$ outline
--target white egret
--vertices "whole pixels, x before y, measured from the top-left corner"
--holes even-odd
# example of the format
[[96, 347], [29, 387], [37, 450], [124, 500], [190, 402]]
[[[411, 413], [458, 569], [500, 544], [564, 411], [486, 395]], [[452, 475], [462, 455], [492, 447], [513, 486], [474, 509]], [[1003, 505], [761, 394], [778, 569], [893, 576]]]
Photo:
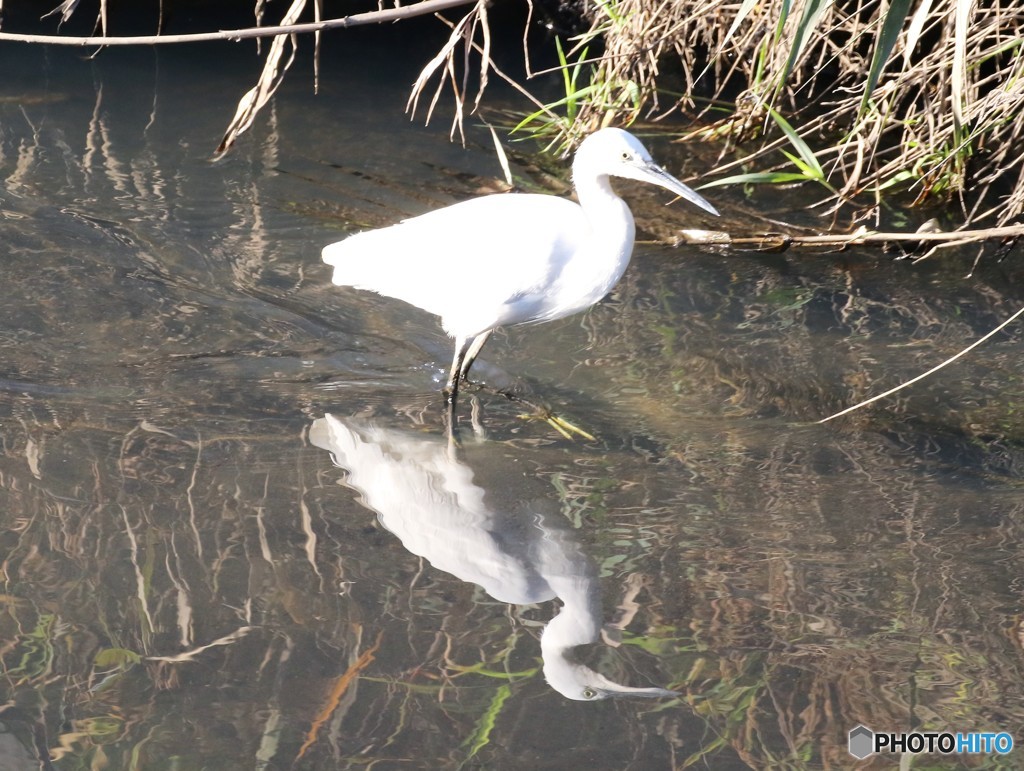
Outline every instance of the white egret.
[[455, 339], [455, 354], [445, 388], [452, 427], [458, 388], [492, 331], [498, 326], [555, 320], [584, 310], [601, 300], [620, 279], [631, 258], [635, 235], [634, 217], [625, 202], [613, 191], [608, 177], [616, 176], [661, 186], [713, 214], [719, 214], [711, 204], [656, 164], [639, 140], [622, 129], [604, 128], [587, 137], [577, 150], [571, 173], [579, 203], [546, 194], [498, 194], [471, 199], [381, 229], [360, 233], [323, 248], [323, 260], [334, 268], [332, 283], [375, 292], [407, 302], [440, 317], [444, 330]]

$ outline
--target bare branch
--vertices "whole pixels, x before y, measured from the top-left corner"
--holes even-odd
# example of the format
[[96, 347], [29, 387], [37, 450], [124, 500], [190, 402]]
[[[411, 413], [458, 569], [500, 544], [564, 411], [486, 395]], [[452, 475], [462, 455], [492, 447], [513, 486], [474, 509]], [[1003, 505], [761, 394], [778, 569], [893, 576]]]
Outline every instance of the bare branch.
[[680, 241], [686, 243], [750, 248], [760, 251], [783, 252], [792, 247], [833, 247], [841, 249], [851, 246], [868, 244], [937, 242], [941, 245], [961, 245], [995, 239], [1012, 239], [1024, 237], [1024, 224], [1019, 224], [993, 228], [944, 232], [884, 232], [870, 231], [863, 227], [850, 234], [794, 235], [779, 233], [767, 233], [756, 236], [734, 237], [722, 231], [694, 230], [679, 230]]
[[314, 33], [325, 30], [391, 22], [438, 12], [458, 6], [474, 4], [479, 0], [424, 0], [414, 5], [364, 13], [317, 22], [269, 27], [258, 27], [202, 33], [171, 35], [125, 36], [91, 36], [85, 37], [10, 33], [0, 31], [0, 41], [6, 41], [81, 46], [153, 45], [218, 41], [236, 41], [290, 34]]

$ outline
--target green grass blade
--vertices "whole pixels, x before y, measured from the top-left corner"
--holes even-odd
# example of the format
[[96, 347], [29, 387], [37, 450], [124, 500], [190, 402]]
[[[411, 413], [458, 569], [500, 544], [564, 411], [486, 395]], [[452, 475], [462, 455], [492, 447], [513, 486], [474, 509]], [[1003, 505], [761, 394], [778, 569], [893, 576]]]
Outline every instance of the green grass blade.
[[551, 103], [545, 105], [543, 109], [538, 110], [528, 115], [524, 118], [512, 129], [511, 134], [521, 130], [526, 126], [544, 116], [550, 116], [550, 113], [556, 108], [568, 105], [571, 102], [583, 96], [588, 95], [597, 91], [597, 87], [593, 86], [587, 86], [570, 95]]
[[772, 118], [784, 133], [809, 169], [813, 172], [812, 176], [822, 182], [825, 178], [825, 174], [814, 153], [787, 120], [774, 109], [769, 108], [769, 112]]
[[954, 122], [954, 135], [958, 145], [966, 139], [964, 129], [965, 123], [963, 114], [964, 100], [964, 90], [967, 80], [966, 50], [968, 29], [974, 0], [957, 0], [955, 12], [954, 41], [954, 52], [951, 79], [951, 103]]
[[556, 51], [564, 84], [565, 93], [571, 93], [571, 88], [570, 75], [568, 67], [568, 61], [564, 51], [560, 37], [555, 36], [555, 41]]
[[473, 758], [479, 751], [489, 743], [490, 735], [494, 728], [498, 717], [506, 700], [512, 695], [511, 687], [506, 684], [499, 687], [496, 691], [487, 709], [477, 722], [472, 735], [462, 744], [470, 747], [466, 760]]
[[788, 58], [779, 79], [779, 86], [788, 79], [789, 74], [804, 52], [809, 41], [821, 35], [815, 35], [819, 21], [824, 14], [833, 4], [833, 0], [809, 0], [805, 6], [804, 11], [797, 28]]
[[809, 177], [803, 173], [791, 172], [755, 172], [745, 174], [735, 175], [704, 183], [695, 189], [699, 190], [712, 187], [737, 184], [774, 184], [811, 181]]
[[872, 189], [876, 192], [881, 192], [903, 183], [915, 180], [917, 176], [909, 170], [902, 170]]
[[863, 113], [885, 67], [911, 8], [911, 0], [892, 0], [884, 19], [877, 39], [867, 80], [859, 111]]
[[719, 46], [719, 52], [721, 52], [733, 37], [740, 25], [749, 15], [754, 8], [758, 6], [760, 0], [743, 0], [743, 1], [731, 25]]
[[808, 165], [803, 159], [796, 155], [785, 150], [780, 151], [809, 179], [820, 179], [816, 169]]
[[924, 26], [929, 17], [932, 5], [932, 0], [922, 0], [912, 19], [907, 33], [906, 46], [903, 52], [905, 66], [910, 65], [910, 59], [923, 31]]

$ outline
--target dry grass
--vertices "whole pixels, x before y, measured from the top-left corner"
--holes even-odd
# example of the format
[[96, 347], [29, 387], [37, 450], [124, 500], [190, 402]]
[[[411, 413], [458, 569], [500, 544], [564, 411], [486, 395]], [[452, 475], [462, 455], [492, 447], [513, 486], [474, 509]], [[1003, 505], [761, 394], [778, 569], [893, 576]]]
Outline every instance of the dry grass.
[[[1008, 0], [977, 4], [969, 0], [924, 0], [914, 6], [906, 0], [838, 4], [827, 0], [771, 0], [767, 2], [709, 0], [687, 3], [623, 0], [596, 5], [589, 37], [601, 36], [606, 49], [592, 76], [612, 94], [640, 94], [645, 113], [663, 116], [682, 108], [705, 118], [724, 106], [738, 108], [716, 126], [718, 136], [766, 140], [760, 148], [721, 168], [770, 166], [776, 148], [787, 143], [767, 116], [769, 107], [787, 115], [808, 144], [832, 144], [816, 152], [839, 201], [876, 200], [888, 189], [909, 188], [921, 200], [943, 195], [961, 198], [967, 221], [991, 219], [1002, 225], [1024, 212], [1024, 159], [1019, 151], [1024, 126], [1019, 118], [1024, 107], [1024, 4]], [[585, 106], [579, 117], [591, 125], [608, 121], [615, 98]], [[684, 94], [665, 99], [662, 68], [670, 64], [680, 69]], [[615, 111], [614, 120], [629, 121], [638, 113], [635, 109]], [[696, 103], [690, 94], [707, 93], [711, 99]]]
[[[1000, 226], [1024, 213], [1024, 121], [1024, 4], [1023, 0], [886, 0], [837, 3], [832, 0], [693, 0], [601, 0], [586, 4], [563, 2], [564, 7], [589, 9], [589, 30], [560, 48], [566, 97], [545, 105], [494, 64], [486, 4], [472, 0], [424, 0], [405, 6], [321, 22], [319, 0], [293, 0], [279, 27], [195, 35], [142, 38], [76, 38], [0, 33], [2, 39], [83, 45], [157, 44], [197, 38], [274, 36], [259, 82], [243, 98], [217, 152], [225, 152], [272, 96], [293, 59], [297, 33], [319, 30], [388, 21], [470, 5], [469, 11], [450, 24], [452, 35], [415, 82], [409, 102], [413, 111], [432, 87], [425, 113], [428, 119], [447, 87], [454, 93], [453, 136], [478, 107], [491, 74], [509, 82], [535, 105], [524, 127], [568, 147], [599, 125], [631, 123], [641, 116], [661, 118], [681, 110], [705, 120], [729, 114], [699, 134], [725, 140], [720, 172], [757, 170], [760, 182], [803, 176], [823, 184], [831, 203], [875, 204], [892, 190], [908, 190], [919, 200], [958, 198], [966, 225], [992, 220]], [[807, 166], [776, 151], [794, 146]], [[317, 24], [294, 24], [310, 6]], [[102, 2], [96, 24], [106, 34], [106, 2]], [[57, 8], [65, 19], [78, 5], [71, 0]], [[264, 2], [255, 0], [256, 24], [263, 24]], [[471, 73], [478, 84], [474, 97], [469, 96]]]

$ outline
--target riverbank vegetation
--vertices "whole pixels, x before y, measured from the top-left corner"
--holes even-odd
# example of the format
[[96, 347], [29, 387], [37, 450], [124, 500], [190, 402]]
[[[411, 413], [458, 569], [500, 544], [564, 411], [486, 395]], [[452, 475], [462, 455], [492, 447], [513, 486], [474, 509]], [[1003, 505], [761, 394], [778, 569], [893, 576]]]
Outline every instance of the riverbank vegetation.
[[[325, 20], [326, 7], [310, 0], [292, 0], [276, 27], [125, 39], [106, 36], [108, 13], [102, 0], [96, 26], [104, 35], [83, 38], [1, 32], [0, 39], [106, 45], [273, 36], [258, 84], [243, 96], [217, 153], [226, 152], [272, 96], [294, 58], [299, 32], [315, 32], [317, 47], [323, 31], [434, 13], [452, 29], [449, 39], [426, 65], [413, 87], [409, 108], [430, 116], [447, 88], [455, 95], [453, 133], [482, 106], [487, 82], [497, 76], [513, 84], [531, 103], [514, 133], [539, 136], [551, 146], [569, 148], [601, 124], [629, 125], [640, 119], [665, 121], [685, 136], [720, 143], [720, 161], [711, 184], [811, 184], [820, 187], [825, 214], [853, 204], [851, 216], [869, 219], [887, 197], [898, 193], [918, 203], [954, 201], [965, 226], [1014, 223], [1024, 211], [1024, 122], [1024, 1], [934, 0], [840, 3], [829, 0], [697, 0], [665, 3], [648, 0], [522, 0], [529, 13], [523, 38], [526, 76], [508, 74], [494, 64], [494, 48], [518, 43], [518, 32], [489, 23], [487, 2], [472, 0], [434, 0]], [[557, 53], [565, 95], [553, 101], [534, 97], [530, 53], [539, 45]], [[264, 0], [256, 0], [255, 13], [260, 26], [274, 13]], [[65, 22], [75, 10], [76, 3], [68, 1], [58, 8]], [[686, 132], [679, 129], [678, 117], [688, 118]], [[538, 44], [538, 27], [549, 30]]]
[[1019, 152], [1024, 126], [1020, 119], [1024, 102], [1024, 4], [1013, 0], [979, 3], [968, 0], [936, 0], [841, 3], [819, 0], [724, 3], [717, 0], [657, 4], [638, 0], [592, 4], [590, 26], [579, 40], [601, 39], [604, 53], [593, 61], [590, 82], [601, 86], [582, 98], [578, 116], [583, 123], [683, 112], [716, 122], [690, 133], [725, 141], [720, 169], [740, 182], [817, 182], [825, 198], [834, 203], [873, 203], [891, 192], [909, 191], [918, 202], [939, 199], [959, 200], [966, 221], [1008, 223], [1024, 211], [1024, 156]]

